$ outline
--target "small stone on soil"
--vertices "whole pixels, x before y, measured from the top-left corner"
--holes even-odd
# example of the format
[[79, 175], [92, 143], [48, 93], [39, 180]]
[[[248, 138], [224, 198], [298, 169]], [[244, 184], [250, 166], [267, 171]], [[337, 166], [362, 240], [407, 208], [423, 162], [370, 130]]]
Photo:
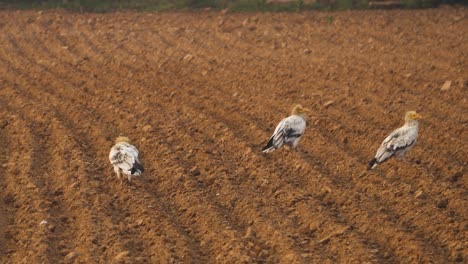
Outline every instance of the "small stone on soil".
[[457, 172], [453, 175], [450, 177], [450, 181], [452, 182], [456, 182], [461, 178], [463, 177], [463, 172], [459, 171]]
[[123, 251], [121, 252], [115, 257], [115, 261], [121, 261], [126, 257], [128, 256], [130, 252], [128, 251]]
[[183, 61], [188, 62], [189, 62], [195, 57], [193, 56], [194, 55], [188, 54], [183, 57]]
[[333, 100], [328, 100], [330, 101], [325, 102], [323, 106], [326, 108], [330, 106], [334, 103], [336, 102]]
[[193, 174], [191, 175], [197, 176], [201, 174], [201, 173], [197, 166], [195, 166], [191, 168], [189, 172]]
[[447, 198], [443, 198], [445, 199], [441, 199], [437, 204], [437, 207], [440, 208], [447, 208], [448, 204], [448, 200]]
[[151, 125], [147, 125], [143, 127], [143, 131], [146, 132], [153, 132], [153, 129]]
[[256, 236], [256, 232], [251, 228], [253, 227], [248, 227], [246, 231], [246, 233], [244, 237], [247, 238], [251, 237], [255, 237]]
[[64, 261], [66, 263], [72, 263], [75, 259], [78, 255], [79, 257], [79, 253], [75, 252], [71, 252], [69, 253], [65, 256]]
[[8, 121], [4, 120], [1, 120], [0, 123], [0, 129], [3, 129], [9, 124]]
[[452, 82], [450, 81], [445, 81], [445, 82], [441, 88], [441, 91], [446, 91], [450, 89]]
[[424, 198], [425, 197], [425, 193], [421, 190], [418, 190], [415, 194], [414, 198], [415, 197], [416, 198]]

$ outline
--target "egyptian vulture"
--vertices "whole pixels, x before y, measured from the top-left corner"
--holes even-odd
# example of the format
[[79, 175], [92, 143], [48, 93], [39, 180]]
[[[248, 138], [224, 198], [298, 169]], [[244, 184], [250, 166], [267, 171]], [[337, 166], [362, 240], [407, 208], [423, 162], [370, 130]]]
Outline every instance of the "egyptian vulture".
[[415, 144], [417, 140], [418, 134], [418, 119], [423, 118], [414, 111], [408, 111], [405, 115], [405, 125], [393, 131], [382, 143], [378, 149], [376, 153], [375, 158], [370, 161], [368, 169], [373, 169], [379, 164], [384, 162], [393, 156], [397, 157], [399, 159], [403, 159], [407, 151], [409, 151]]
[[140, 176], [144, 171], [143, 166], [139, 162], [139, 153], [138, 149], [134, 146], [130, 144], [130, 140], [126, 137], [121, 136], [116, 138], [114, 146], [110, 149], [109, 159], [111, 163], [118, 178], [122, 181], [121, 175], [124, 174], [130, 183], [132, 177], [136, 176]]
[[304, 108], [300, 105], [295, 105], [290, 116], [280, 121], [266, 146], [262, 150], [263, 153], [269, 153], [279, 148], [285, 144], [291, 145], [294, 149], [298, 144], [305, 131], [307, 118], [305, 113], [310, 109]]

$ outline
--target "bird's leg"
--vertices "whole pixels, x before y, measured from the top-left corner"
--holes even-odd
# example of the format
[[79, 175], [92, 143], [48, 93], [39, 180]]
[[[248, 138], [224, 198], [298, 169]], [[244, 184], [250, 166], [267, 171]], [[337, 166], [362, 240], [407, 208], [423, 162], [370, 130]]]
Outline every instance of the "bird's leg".
[[298, 150], [297, 149], [297, 148], [300, 138], [299, 138], [295, 140], [294, 140], [292, 144], [291, 143], [292, 149]]
[[117, 176], [121, 183], [122, 186], [123, 183], [123, 177], [122, 177], [120, 169], [117, 171]]
[[292, 145], [290, 149], [292, 151], [297, 152], [298, 150], [297, 145]]
[[120, 180], [121, 178], [120, 170], [117, 170], [115, 171], [118, 179]]
[[400, 161], [407, 164], [410, 163], [406, 158], [406, 157], [405, 153], [404, 153], [400, 155], [399, 158]]
[[404, 161], [404, 153], [400, 152], [398, 153], [397, 151], [397, 155], [396, 153], [395, 158], [399, 161], [405, 162]]

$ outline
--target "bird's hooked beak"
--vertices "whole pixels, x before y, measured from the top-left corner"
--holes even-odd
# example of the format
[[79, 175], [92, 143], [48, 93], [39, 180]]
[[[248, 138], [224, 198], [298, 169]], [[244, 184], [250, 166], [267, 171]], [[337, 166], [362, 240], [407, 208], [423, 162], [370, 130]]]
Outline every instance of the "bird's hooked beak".
[[312, 111], [308, 108], [303, 108], [303, 112], [306, 112], [307, 113]]
[[423, 118], [420, 114], [416, 114], [416, 119], [423, 119]]

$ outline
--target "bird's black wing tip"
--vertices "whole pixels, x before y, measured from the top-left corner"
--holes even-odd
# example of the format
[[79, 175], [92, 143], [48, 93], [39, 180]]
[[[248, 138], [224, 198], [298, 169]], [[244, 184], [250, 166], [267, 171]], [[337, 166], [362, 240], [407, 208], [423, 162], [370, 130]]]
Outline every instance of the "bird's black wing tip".
[[135, 161], [131, 170], [131, 173], [132, 175], [138, 171], [140, 171], [142, 174], [144, 171], [144, 167], [136, 161]]
[[273, 145], [273, 138], [272, 136], [266, 146], [263, 147], [262, 151], [264, 151], [272, 147]]
[[369, 163], [368, 170], [371, 170], [372, 168], [377, 162], [376, 158], [373, 158]]

